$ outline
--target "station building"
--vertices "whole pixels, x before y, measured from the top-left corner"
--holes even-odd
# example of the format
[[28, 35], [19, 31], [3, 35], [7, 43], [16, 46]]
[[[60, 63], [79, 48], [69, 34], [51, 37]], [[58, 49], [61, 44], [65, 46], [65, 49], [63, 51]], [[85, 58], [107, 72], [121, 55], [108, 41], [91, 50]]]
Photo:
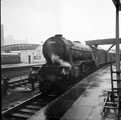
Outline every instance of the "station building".
[[41, 63], [45, 62], [45, 59], [42, 52], [42, 45], [38, 44], [12, 44], [10, 45], [5, 45], [1, 47], [1, 51], [6, 52], [18, 53], [20, 56], [20, 61], [23, 63]]
[[43, 62], [41, 63], [45, 62], [45, 59], [42, 52], [42, 45], [39, 45], [36, 49], [30, 50], [21, 50], [20, 54], [21, 62], [24, 63], [38, 63]]

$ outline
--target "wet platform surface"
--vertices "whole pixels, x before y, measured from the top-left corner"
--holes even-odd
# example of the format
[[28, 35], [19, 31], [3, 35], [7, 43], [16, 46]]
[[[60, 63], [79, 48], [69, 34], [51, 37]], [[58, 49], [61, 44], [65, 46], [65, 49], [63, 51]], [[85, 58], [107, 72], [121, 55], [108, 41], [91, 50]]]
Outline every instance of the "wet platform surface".
[[[101, 114], [103, 109], [104, 99], [106, 96], [107, 98], [106, 90], [110, 90], [111, 86], [110, 69], [110, 67], [105, 67], [103, 68], [102, 68], [90, 75], [89, 76], [78, 83], [72, 88], [68, 91], [62, 95], [54, 101], [36, 113], [28, 120], [115, 120], [116, 116], [115, 115], [109, 114], [107, 116], [103, 117]], [[114, 65], [113, 67], [115, 67]]]

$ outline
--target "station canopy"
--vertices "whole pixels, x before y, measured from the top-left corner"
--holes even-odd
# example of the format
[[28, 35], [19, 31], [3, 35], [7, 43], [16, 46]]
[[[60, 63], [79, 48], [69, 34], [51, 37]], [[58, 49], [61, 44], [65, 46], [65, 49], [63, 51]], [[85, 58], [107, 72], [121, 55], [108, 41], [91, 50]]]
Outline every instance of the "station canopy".
[[[111, 39], [107, 39], [93, 40], [85, 41], [87, 45], [101, 45], [112, 44], [116, 44], [116, 38], [109, 38]], [[119, 38], [120, 44], [121, 42], [121, 38]]]
[[[98, 45], [107, 45], [112, 44], [107, 51], [108, 52], [116, 43], [116, 38], [109, 38], [111, 39], [107, 39], [93, 40], [85, 41], [87, 45], [92, 46], [98, 47]], [[121, 38], [119, 38], [119, 42], [121, 45]]]
[[112, 0], [114, 4], [116, 7], [119, 6], [119, 11], [121, 11], [121, 0]]

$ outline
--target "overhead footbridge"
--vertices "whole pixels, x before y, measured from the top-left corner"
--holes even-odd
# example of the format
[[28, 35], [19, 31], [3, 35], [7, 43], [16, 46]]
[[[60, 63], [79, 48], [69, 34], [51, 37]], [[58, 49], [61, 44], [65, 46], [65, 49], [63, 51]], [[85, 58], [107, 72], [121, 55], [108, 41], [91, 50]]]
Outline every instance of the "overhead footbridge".
[[13, 44], [9, 45], [5, 45], [1, 47], [1, 51], [9, 52], [10, 51], [14, 51], [27, 50], [32, 50], [36, 49], [39, 45], [40, 44]]

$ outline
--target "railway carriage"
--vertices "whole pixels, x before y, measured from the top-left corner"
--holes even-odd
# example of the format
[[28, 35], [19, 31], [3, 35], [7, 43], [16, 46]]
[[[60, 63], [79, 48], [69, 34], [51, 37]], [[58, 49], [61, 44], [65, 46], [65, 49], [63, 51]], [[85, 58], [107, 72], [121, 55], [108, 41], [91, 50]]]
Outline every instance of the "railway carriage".
[[102, 49], [98, 49], [98, 57], [97, 55], [98, 59], [98, 65], [102, 65], [106, 63], [107, 63], [107, 55], [106, 51]]
[[116, 60], [116, 54], [113, 52], [108, 52], [107, 55], [107, 62], [117, 61]]
[[1, 64], [13, 64], [20, 63], [20, 57], [18, 53], [1, 53]]

